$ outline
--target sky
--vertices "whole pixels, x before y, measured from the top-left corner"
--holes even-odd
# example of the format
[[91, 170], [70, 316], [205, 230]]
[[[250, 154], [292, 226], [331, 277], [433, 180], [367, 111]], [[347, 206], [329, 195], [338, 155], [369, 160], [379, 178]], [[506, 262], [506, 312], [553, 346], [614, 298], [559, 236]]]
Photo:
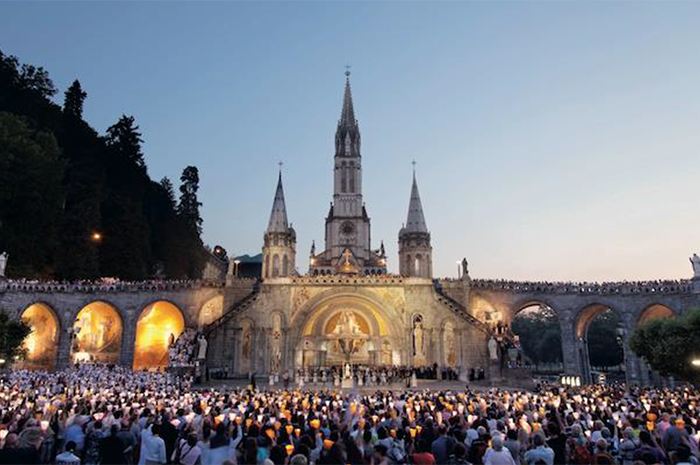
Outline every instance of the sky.
[[388, 253], [390, 271], [397, 272], [397, 234], [406, 218], [414, 159], [426, 219], [432, 235], [434, 275], [455, 277], [460, 258], [468, 258], [471, 277], [531, 280], [578, 280], [599, 281], [691, 277], [690, 254], [700, 251], [700, 219], [697, 199], [700, 164], [700, 2], [505, 1], [443, 2], [0, 2], [0, 50], [25, 62], [46, 67], [61, 93], [77, 78], [88, 93], [83, 117], [101, 133], [123, 114], [134, 115], [142, 131], [149, 173], [155, 180], [167, 176], [176, 181], [187, 164], [199, 167], [205, 243], [224, 246], [231, 255], [259, 253], [275, 190], [278, 164], [281, 160], [288, 215], [297, 232], [297, 268], [306, 273], [311, 242], [324, 243], [324, 220], [331, 199], [334, 133], [341, 109], [345, 64], [351, 65], [354, 105], [362, 136], [364, 196], [372, 223], [373, 248], [383, 239]]

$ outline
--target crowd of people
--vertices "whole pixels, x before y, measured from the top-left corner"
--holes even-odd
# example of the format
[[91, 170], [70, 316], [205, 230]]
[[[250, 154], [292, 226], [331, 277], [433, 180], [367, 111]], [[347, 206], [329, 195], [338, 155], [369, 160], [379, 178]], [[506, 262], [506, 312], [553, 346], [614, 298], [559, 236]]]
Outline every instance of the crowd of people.
[[183, 332], [168, 346], [168, 367], [174, 368], [193, 367], [195, 364], [195, 359], [197, 347], [197, 331], [192, 328], [185, 328]]
[[691, 291], [691, 280], [658, 280], [636, 281], [605, 282], [601, 283], [595, 282], [558, 282], [538, 281], [534, 282], [497, 279], [472, 279], [471, 284], [473, 288], [494, 289], [525, 292], [571, 293], [596, 294], [674, 293]]
[[[455, 368], [443, 367], [434, 364], [429, 366], [414, 367], [404, 366], [378, 366], [358, 365], [348, 366], [354, 385], [360, 387], [373, 387], [397, 384], [410, 387], [411, 379], [458, 380], [459, 373]], [[286, 385], [295, 380], [300, 386], [327, 387], [337, 387], [341, 384], [341, 380], [345, 375], [343, 367], [339, 366], [326, 367], [320, 366], [318, 367], [307, 367], [296, 371], [294, 380], [289, 376], [283, 376]], [[473, 372], [471, 380], [477, 379]]]
[[85, 280], [63, 281], [27, 279], [20, 278], [14, 279], [0, 280], [0, 289], [46, 292], [73, 292], [77, 291], [100, 292], [131, 291], [141, 290], [154, 291], [189, 289], [194, 289], [204, 287], [223, 287], [223, 282], [208, 280], [174, 279], [155, 279], [140, 281], [129, 281], [112, 278], [102, 278], [95, 280]]
[[634, 389], [630, 392], [614, 387], [592, 386], [579, 388], [546, 386], [534, 390], [432, 391], [427, 389], [361, 390], [345, 392], [329, 389], [254, 390], [242, 388], [193, 388], [190, 378], [161, 373], [134, 372], [118, 366], [83, 365], [54, 373], [16, 370], [4, 373], [0, 383], [0, 463], [121, 464], [157, 464], [170, 463], [190, 465], [249, 464], [279, 465], [330, 464], [469, 464], [499, 465], [608, 464], [632, 465], [653, 464], [697, 464], [700, 428], [698, 424], [699, 392], [689, 387], [674, 390]]

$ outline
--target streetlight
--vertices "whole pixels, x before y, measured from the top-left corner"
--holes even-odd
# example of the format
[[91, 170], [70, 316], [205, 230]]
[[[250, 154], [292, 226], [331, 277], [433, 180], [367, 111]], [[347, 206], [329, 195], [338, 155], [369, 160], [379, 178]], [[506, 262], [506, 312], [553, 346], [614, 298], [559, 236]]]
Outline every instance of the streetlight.
[[102, 239], [102, 235], [100, 232], [96, 231], [95, 231], [91, 234], [91, 238], [93, 242], [100, 242]]
[[691, 362], [692, 365], [696, 367], [700, 367], [700, 359], [693, 359]]
[[458, 259], [456, 262], [458, 271], [457, 276], [458, 279], [462, 278], [461, 277], [461, 263]]
[[235, 259], [234, 262], [234, 274], [237, 278], [238, 276], [240, 260], [239, 259]]

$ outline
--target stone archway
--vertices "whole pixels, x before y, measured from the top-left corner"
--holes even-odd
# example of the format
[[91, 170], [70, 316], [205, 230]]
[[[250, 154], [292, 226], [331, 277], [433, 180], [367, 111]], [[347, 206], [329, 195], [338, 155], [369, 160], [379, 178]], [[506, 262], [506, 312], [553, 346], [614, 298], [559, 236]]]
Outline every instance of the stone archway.
[[55, 313], [51, 307], [43, 303], [34, 303], [28, 307], [22, 312], [21, 317], [31, 328], [31, 333], [24, 339], [23, 346], [26, 351], [26, 357], [18, 365], [19, 368], [50, 370], [54, 368], [57, 361], [58, 339], [60, 332], [60, 326], [59, 321]]
[[593, 377], [592, 371], [591, 354], [589, 343], [589, 330], [594, 320], [608, 312], [610, 312], [617, 317], [618, 321], [616, 328], [611, 328], [615, 335], [611, 336], [621, 344], [622, 356], [621, 365], [626, 377], [628, 369], [625, 362], [626, 340], [626, 333], [621, 330], [623, 323], [623, 315], [617, 310], [610, 305], [602, 303], [591, 303], [580, 309], [574, 321], [574, 330], [576, 341], [577, 352], [583, 380], [587, 383], [597, 382]]
[[93, 301], [81, 309], [76, 316], [72, 331], [71, 354], [71, 362], [85, 362], [118, 363], [120, 358], [122, 344], [123, 328], [122, 319], [116, 307], [104, 301]]
[[[653, 320], [665, 318], [675, 318], [676, 314], [671, 308], [663, 304], [655, 303], [644, 308], [637, 317], [636, 321], [635, 328], [645, 324]], [[640, 381], [643, 385], [653, 385], [659, 387], [668, 385], [669, 379], [662, 376], [657, 372], [653, 371], [645, 361], [639, 357], [635, 357], [636, 361], [633, 365], [638, 374]]]
[[143, 370], [162, 369], [168, 367], [168, 348], [177, 338], [185, 328], [185, 321], [182, 311], [176, 306], [170, 302], [161, 300], [149, 304], [141, 313], [136, 324], [136, 335], [133, 366], [133, 370]]
[[[328, 293], [310, 303], [296, 315], [291, 327], [297, 329], [292, 334], [290, 340], [295, 353], [294, 361], [295, 369], [304, 366], [329, 366], [340, 365], [347, 361], [353, 364], [381, 365], [389, 361], [401, 360], [400, 351], [401, 344], [396, 335], [395, 323], [400, 322], [392, 309], [388, 309], [377, 300], [362, 293], [341, 291]], [[394, 322], [394, 326], [389, 325], [390, 320]]]

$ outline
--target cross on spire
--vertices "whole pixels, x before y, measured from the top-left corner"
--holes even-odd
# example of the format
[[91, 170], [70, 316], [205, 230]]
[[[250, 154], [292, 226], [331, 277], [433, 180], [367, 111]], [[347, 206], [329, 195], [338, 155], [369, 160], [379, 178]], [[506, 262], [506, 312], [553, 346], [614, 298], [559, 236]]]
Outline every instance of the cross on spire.
[[349, 65], [345, 65], [346, 70], [345, 74], [348, 78], [350, 76], [351, 72], [350, 73], [351, 65], [347, 64]]
[[278, 162], [279, 167], [279, 171], [281, 174], [282, 167], [284, 163], [281, 161]]

